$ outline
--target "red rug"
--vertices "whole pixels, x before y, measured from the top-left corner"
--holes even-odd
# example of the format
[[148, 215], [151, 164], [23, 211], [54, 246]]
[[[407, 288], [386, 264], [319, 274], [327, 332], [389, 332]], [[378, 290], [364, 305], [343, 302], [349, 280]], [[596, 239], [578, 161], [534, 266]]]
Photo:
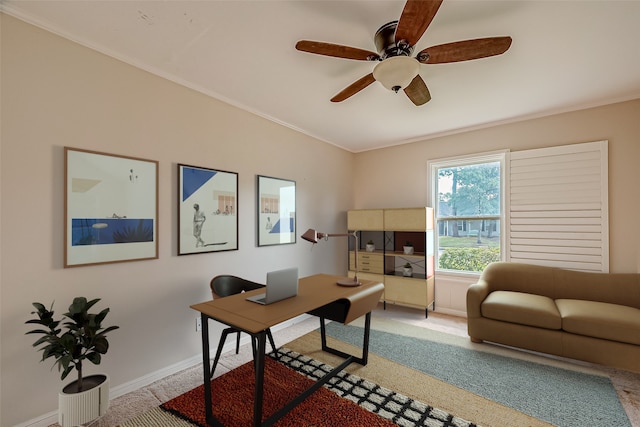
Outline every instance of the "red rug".
[[[285, 427], [318, 426], [335, 427], [343, 426], [356, 427], [395, 426], [392, 422], [362, 408], [352, 401], [345, 399], [322, 387], [278, 421], [274, 426]], [[251, 426], [253, 417], [253, 403], [255, 379], [253, 367], [253, 362], [249, 362], [217, 378], [212, 381], [212, 402], [214, 416], [224, 425], [228, 427]], [[264, 395], [263, 404], [263, 421], [269, 417], [296, 396], [313, 384], [313, 381], [268, 357], [265, 361]], [[161, 405], [161, 408], [197, 425], [206, 426], [204, 403], [204, 384]]]

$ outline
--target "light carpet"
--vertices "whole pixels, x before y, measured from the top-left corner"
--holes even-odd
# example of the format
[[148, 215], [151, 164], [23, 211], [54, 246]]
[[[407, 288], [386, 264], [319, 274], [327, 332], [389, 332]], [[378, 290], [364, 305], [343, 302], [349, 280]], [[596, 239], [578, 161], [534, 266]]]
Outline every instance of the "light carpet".
[[[576, 427], [588, 425], [631, 426], [609, 377], [576, 370], [574, 366], [550, 366], [548, 357], [535, 361], [523, 360], [505, 355], [501, 355], [434, 340], [434, 334], [429, 332], [431, 339], [412, 337], [411, 326], [386, 320], [381, 324], [392, 329], [394, 333], [382, 331], [374, 324], [371, 335], [370, 351], [450, 384], [558, 426], [567, 427]], [[361, 345], [363, 332], [362, 327], [340, 325], [333, 323], [327, 326], [327, 333], [340, 340], [355, 345]], [[424, 328], [417, 328], [416, 335], [425, 335]], [[402, 330], [407, 336], [395, 333]], [[493, 348], [487, 345], [478, 345], [478, 347]], [[449, 335], [446, 340], [453, 341]]]

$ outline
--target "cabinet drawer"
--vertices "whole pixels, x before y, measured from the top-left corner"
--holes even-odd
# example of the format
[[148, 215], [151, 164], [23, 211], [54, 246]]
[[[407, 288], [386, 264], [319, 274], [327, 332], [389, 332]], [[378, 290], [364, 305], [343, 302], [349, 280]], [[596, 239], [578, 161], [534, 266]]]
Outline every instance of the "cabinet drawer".
[[[379, 274], [383, 274], [383, 255], [379, 253], [358, 252], [358, 268], [359, 272], [366, 272]], [[349, 263], [351, 269], [355, 269], [354, 259], [355, 261], [355, 253], [350, 251], [350, 258]]]

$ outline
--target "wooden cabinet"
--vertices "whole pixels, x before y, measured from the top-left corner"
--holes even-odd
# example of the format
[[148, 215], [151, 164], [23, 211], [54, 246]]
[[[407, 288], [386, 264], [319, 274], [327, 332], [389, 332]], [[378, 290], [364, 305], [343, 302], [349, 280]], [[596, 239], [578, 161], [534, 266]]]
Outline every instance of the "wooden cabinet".
[[384, 230], [384, 224], [383, 226], [384, 217], [382, 209], [368, 209], [364, 210], [351, 210], [347, 212], [347, 226], [348, 230], [373, 230], [380, 231]]
[[405, 277], [389, 276], [385, 278], [385, 300], [413, 305], [427, 308], [430, 303], [428, 296], [427, 288], [423, 279]]
[[[427, 316], [430, 305], [434, 309], [435, 298], [434, 277], [434, 258], [433, 209], [425, 207], [415, 208], [381, 209], [354, 210], [348, 211], [348, 230], [358, 232], [358, 276], [362, 278], [371, 275], [371, 280], [383, 281], [385, 287], [383, 298], [384, 303], [390, 302], [410, 306], [424, 308]], [[349, 269], [355, 272], [355, 242], [351, 242], [349, 253]], [[367, 242], [376, 248], [372, 251], [366, 251]], [[405, 272], [405, 266], [411, 266], [411, 272]]]
[[404, 231], [422, 231], [433, 230], [433, 208], [400, 208], [398, 209], [385, 209], [383, 212], [383, 226], [385, 230]]

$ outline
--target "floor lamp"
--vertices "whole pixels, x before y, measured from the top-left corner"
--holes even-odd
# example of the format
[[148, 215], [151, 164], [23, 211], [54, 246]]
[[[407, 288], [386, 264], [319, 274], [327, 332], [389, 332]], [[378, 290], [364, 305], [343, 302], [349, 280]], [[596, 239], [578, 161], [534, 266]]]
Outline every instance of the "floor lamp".
[[353, 279], [342, 279], [336, 282], [339, 286], [358, 286], [362, 284], [359, 281], [357, 276], [358, 272], [358, 239], [357, 232], [337, 234], [322, 233], [317, 231], [313, 229], [308, 229], [301, 237], [306, 240], [314, 244], [318, 243], [318, 241], [322, 239], [326, 240], [330, 237], [354, 237], [355, 241], [355, 273]]

